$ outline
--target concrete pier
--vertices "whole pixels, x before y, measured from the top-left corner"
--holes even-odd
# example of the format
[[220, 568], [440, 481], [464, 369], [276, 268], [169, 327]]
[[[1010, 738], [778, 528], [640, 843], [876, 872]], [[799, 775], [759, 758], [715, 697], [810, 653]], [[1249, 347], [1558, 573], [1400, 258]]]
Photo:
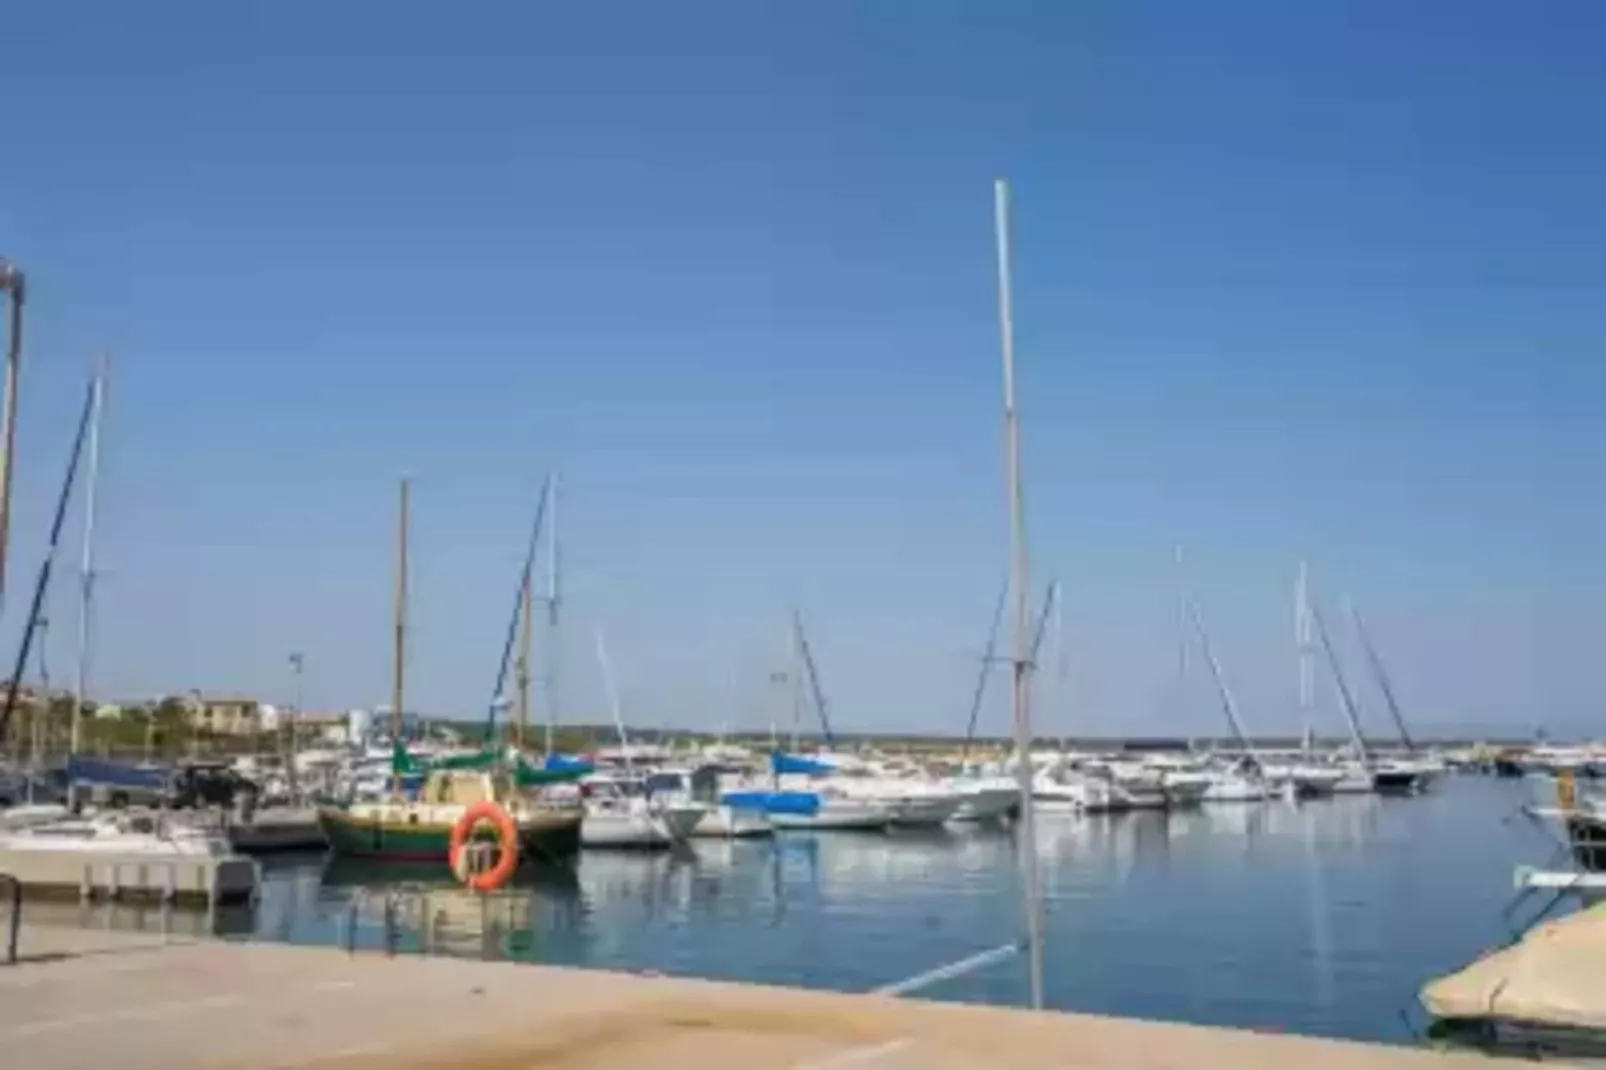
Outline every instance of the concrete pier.
[[375, 1070], [724, 1070], [1066, 1070], [1070, 1068], [1213, 1070], [1489, 1070], [1488, 1058], [1198, 1027], [569, 969], [420, 957], [397, 957], [280, 945], [167, 940], [154, 936], [27, 925], [22, 935], [20, 964], [0, 969], [0, 1053], [28, 1070], [239, 1068]]
[[169, 856], [137, 851], [10, 848], [0, 845], [0, 871], [18, 880], [26, 898], [107, 898], [154, 901], [167, 899], [183, 905], [202, 907], [250, 900], [258, 885], [258, 865], [251, 859], [234, 855], [174, 854]]

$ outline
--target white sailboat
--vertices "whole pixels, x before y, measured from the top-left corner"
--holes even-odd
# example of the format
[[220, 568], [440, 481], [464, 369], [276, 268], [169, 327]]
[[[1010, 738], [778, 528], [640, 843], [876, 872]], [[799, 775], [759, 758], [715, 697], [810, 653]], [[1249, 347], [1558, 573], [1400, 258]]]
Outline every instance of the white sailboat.
[[689, 799], [652, 798], [634, 775], [632, 754], [623, 719], [620, 696], [611, 669], [601, 628], [596, 632], [596, 650], [626, 769], [626, 777], [618, 780], [600, 772], [581, 779], [585, 813], [580, 832], [581, 847], [602, 848], [621, 847], [660, 848], [684, 842], [712, 807]]
[[1190, 605], [1192, 620], [1202, 653], [1211, 671], [1229, 727], [1244, 752], [1244, 757], [1224, 771], [1218, 772], [1201, 797], [1204, 803], [1238, 803], [1263, 801], [1271, 796], [1271, 789], [1265, 779], [1261, 765], [1243, 725], [1224, 675], [1211, 647], [1197, 603]]
[[1295, 595], [1295, 640], [1298, 657], [1299, 702], [1304, 750], [1300, 760], [1266, 766], [1265, 773], [1267, 780], [1293, 798], [1308, 798], [1334, 794], [1347, 777], [1346, 771], [1333, 766], [1311, 761], [1309, 756], [1314, 698], [1313, 653], [1308, 588], [1307, 564], [1300, 562]]

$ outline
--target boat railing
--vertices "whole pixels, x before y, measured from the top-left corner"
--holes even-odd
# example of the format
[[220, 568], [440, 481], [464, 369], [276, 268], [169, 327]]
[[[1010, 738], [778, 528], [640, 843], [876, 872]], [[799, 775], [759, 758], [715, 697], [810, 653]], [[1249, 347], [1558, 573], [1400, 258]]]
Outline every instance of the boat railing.
[[3, 965], [14, 965], [17, 961], [17, 954], [22, 912], [22, 882], [10, 873], [0, 873], [0, 886], [4, 886], [9, 892], [9, 912], [4, 960]]

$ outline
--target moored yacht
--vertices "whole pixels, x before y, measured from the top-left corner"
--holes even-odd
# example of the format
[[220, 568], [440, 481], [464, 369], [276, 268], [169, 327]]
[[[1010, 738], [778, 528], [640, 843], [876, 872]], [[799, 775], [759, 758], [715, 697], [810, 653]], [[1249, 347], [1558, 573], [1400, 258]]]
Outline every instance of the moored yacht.
[[648, 793], [642, 782], [594, 774], [580, 780], [585, 815], [580, 830], [580, 842], [583, 847], [618, 847], [661, 848], [685, 841], [712, 809], [709, 805], [670, 794], [659, 796]]

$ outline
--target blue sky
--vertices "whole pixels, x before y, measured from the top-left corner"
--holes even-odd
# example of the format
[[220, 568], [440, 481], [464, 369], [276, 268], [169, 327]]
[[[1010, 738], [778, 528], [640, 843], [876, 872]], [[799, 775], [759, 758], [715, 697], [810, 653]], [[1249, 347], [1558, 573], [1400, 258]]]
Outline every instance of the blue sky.
[[[1170, 701], [1178, 543], [1251, 729], [1296, 727], [1290, 586], [1302, 557], [1332, 615], [1343, 592], [1359, 601], [1422, 729], [1588, 732], [1602, 727], [1591, 639], [1601, 633], [1602, 268], [1606, 13], [1586, 4], [1415, 3], [731, 3], [205, 4], [11, 5], [0, 42], [8, 99], [0, 152], [0, 249], [32, 278], [12, 584], [0, 640], [15, 641], [91, 354], [114, 353], [103, 487], [97, 692], [134, 696], [191, 686], [290, 697], [287, 652], [305, 650], [307, 704], [332, 709], [386, 698], [395, 479], [414, 476], [413, 704], [436, 713], [484, 707], [540, 475], [559, 467], [570, 612], [558, 646], [566, 715], [596, 719], [602, 701], [591, 636], [603, 626], [632, 722], [763, 727], [780, 702], [768, 685], [794, 604], [809, 623], [837, 724], [865, 728], [957, 728], [1006, 555], [989, 183], [1006, 174], [1015, 188], [1017, 326], [1033, 574], [1064, 581], [1070, 677], [1037, 705], [1043, 731], [1214, 732], [1222, 725], [1204, 680]], [[53, 597], [52, 675], [71, 671], [72, 583]]]

